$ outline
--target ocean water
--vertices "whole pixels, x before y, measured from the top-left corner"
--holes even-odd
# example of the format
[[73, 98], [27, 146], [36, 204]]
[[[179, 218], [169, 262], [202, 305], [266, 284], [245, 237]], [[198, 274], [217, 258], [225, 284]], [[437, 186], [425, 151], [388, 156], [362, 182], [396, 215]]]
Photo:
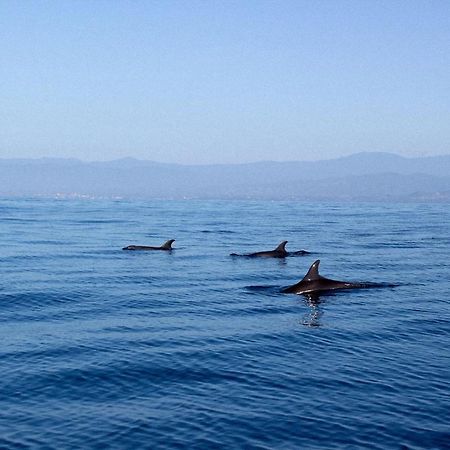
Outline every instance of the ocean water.
[[[287, 202], [236, 202], [4, 199], [0, 200], [0, 449], [41, 449], [207, 449], [444, 449], [450, 446], [450, 207], [438, 204], [314, 204]], [[322, 297], [315, 303], [302, 296], [280, 293], [279, 289], [299, 281], [316, 258], [321, 260], [321, 274], [335, 279], [399, 284], [395, 287], [348, 291]], [[288, 251], [306, 249], [313, 254], [283, 260], [234, 258], [228, 255], [270, 249], [286, 238]], [[159, 245], [169, 238], [176, 239], [174, 252], [127, 252], [120, 249], [129, 244]]]

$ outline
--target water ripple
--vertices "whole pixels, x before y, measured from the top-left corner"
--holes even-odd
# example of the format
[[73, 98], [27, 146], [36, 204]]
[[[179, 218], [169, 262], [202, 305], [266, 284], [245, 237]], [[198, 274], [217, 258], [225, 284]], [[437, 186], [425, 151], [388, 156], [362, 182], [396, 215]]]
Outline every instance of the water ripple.
[[[450, 375], [449, 252], [450, 248], [449, 213], [444, 205], [316, 204], [285, 202], [215, 202], [65, 201], [18, 199], [0, 201], [0, 238], [2, 242], [0, 293], [1, 350], [0, 389], [2, 412], [0, 419], [0, 448], [137, 448], [317, 449], [368, 448], [443, 449], [449, 447]], [[232, 251], [264, 248], [285, 238], [292, 248], [314, 249], [323, 261], [324, 275], [334, 278], [395, 284], [399, 287], [346, 292], [312, 301], [304, 297], [279, 294], [279, 288], [300, 280], [315, 257], [289, 258], [284, 261], [229, 258]], [[120, 249], [128, 242], [164, 241], [165, 236], [177, 238], [175, 252], [124, 252]]]

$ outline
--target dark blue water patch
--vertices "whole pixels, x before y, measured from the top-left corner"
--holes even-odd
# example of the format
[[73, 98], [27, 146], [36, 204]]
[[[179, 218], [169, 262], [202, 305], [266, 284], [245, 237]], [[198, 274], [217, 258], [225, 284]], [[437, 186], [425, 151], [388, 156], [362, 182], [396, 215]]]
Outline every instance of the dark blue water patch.
[[408, 320], [409, 327], [413, 330], [416, 330], [417, 336], [428, 335], [437, 335], [446, 338], [450, 337], [450, 317], [448, 313], [443, 317], [439, 317], [425, 318], [421, 317]]
[[207, 234], [209, 233], [218, 234], [236, 234], [236, 232], [231, 230], [224, 230], [218, 229], [220, 230], [202, 230], [199, 232]]
[[13, 349], [3, 348], [0, 352], [1, 357], [7, 361], [9, 357], [12, 361], [14, 358], [30, 360], [35, 360], [40, 364], [46, 360], [53, 359], [56, 361], [60, 359], [68, 358], [72, 359], [82, 356], [94, 348], [90, 345], [80, 344], [76, 345], [68, 342], [61, 345], [56, 346], [52, 343], [44, 341], [33, 341], [33, 347], [24, 348], [19, 351], [13, 347]]
[[21, 263], [25, 264], [30, 263], [30, 268], [34, 270], [37, 268], [37, 264], [41, 261], [48, 259], [45, 255], [39, 255], [33, 254], [27, 253], [29, 254], [24, 254], [4, 257], [0, 258], [0, 263], [5, 266], [11, 268], [16, 267], [20, 264], [21, 265], [20, 270], [22, 270], [27, 267], [22, 266]]
[[0, 222], [10, 223], [17, 224], [26, 224], [35, 223], [40, 221], [40, 219], [13, 217], [1, 217], [0, 220]]
[[62, 240], [40, 239], [32, 239], [28, 240], [22, 240], [22, 243], [26, 245], [35, 246], [33, 245], [42, 246], [56, 246], [60, 247], [62, 246], [67, 247], [71, 245], [75, 245], [77, 241], [63, 240]]
[[83, 225], [96, 224], [124, 224], [128, 225], [130, 223], [125, 219], [80, 219], [76, 220], [71, 220], [67, 222], [67, 223], [75, 225], [79, 224]]
[[276, 303], [278, 304], [266, 305], [266, 304], [258, 306], [257, 305], [251, 306], [247, 305], [238, 307], [231, 312], [229, 310], [222, 308], [215, 308], [215, 313], [217, 317], [223, 315], [227, 317], [237, 317], [254, 316], [255, 314], [262, 315], [269, 315], [278, 316], [290, 312], [294, 313], [298, 313], [298, 309], [296, 305], [288, 304]]
[[249, 285], [244, 288], [251, 292], [261, 293], [276, 294], [280, 294], [281, 290], [279, 286], [275, 285]]
[[85, 298], [89, 296], [84, 292], [47, 292], [49, 291], [41, 292], [31, 291], [33, 292], [24, 292], [12, 294], [4, 294], [0, 293], [0, 310], [6, 310], [25, 308], [29, 309], [32, 308], [37, 308], [70, 302], [80, 302], [80, 297]]
[[421, 248], [425, 248], [428, 246], [424, 243], [402, 242], [387, 243], [385, 242], [372, 242], [374, 243], [365, 244], [361, 244], [359, 245], [363, 248], [373, 249], [388, 248], [401, 248], [412, 249]]

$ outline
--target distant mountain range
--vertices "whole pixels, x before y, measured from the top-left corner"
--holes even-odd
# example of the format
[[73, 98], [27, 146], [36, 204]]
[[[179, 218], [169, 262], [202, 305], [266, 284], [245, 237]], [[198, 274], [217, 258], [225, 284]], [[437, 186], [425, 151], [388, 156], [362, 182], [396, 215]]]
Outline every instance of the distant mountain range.
[[408, 158], [388, 153], [360, 153], [336, 159], [311, 162], [263, 162], [227, 165], [184, 165], [159, 163], [128, 158], [106, 162], [85, 162], [73, 159], [0, 159], [0, 196], [70, 196], [181, 199], [252, 199], [326, 201], [435, 201], [450, 202], [450, 155], [428, 157]]

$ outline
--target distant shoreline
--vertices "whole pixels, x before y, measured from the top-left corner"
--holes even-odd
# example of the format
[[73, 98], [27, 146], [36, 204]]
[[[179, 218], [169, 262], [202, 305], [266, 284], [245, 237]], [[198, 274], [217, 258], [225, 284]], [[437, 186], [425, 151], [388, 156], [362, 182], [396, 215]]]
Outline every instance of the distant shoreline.
[[408, 158], [388, 153], [359, 153], [343, 158], [311, 162], [265, 162], [241, 164], [193, 166], [174, 164], [164, 164], [130, 159], [90, 163], [75, 160], [55, 159], [26, 160], [0, 159], [0, 197], [25, 197], [121, 199], [202, 200], [252, 200], [318, 202], [430, 202], [450, 203], [450, 155], [416, 158]]

